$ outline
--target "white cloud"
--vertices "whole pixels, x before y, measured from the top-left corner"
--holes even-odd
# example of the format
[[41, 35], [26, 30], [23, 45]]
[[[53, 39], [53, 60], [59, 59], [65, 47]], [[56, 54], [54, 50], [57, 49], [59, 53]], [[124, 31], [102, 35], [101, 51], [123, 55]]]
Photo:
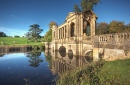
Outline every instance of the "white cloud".
[[27, 31], [17, 28], [18, 29], [14, 28], [16, 29], [12, 28], [2, 27], [0, 25], [0, 31], [4, 32], [4, 34], [5, 32], [7, 36], [12, 36], [16, 35], [20, 36], [24, 36], [24, 35]]

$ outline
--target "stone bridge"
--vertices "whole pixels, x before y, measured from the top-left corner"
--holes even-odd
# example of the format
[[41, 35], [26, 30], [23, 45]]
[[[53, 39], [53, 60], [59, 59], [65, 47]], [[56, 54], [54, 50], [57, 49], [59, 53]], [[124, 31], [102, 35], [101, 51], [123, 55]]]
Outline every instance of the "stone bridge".
[[92, 60], [96, 61], [100, 59], [111, 60], [122, 59], [126, 58], [130, 58], [130, 33], [123, 33], [109, 34], [99, 35], [95, 35], [95, 27], [97, 17], [94, 13], [94, 12], [90, 10], [85, 12], [77, 14], [72, 12], [70, 12], [66, 18], [64, 23], [58, 27], [54, 25], [52, 28], [52, 42], [50, 43], [46, 43], [46, 48], [50, 48], [53, 53], [56, 52], [56, 53], [59, 52], [63, 51], [64, 52], [67, 54], [71, 51], [71, 53], [72, 51], [74, 56], [81, 56], [85, 57], [86, 56], [88, 60]]

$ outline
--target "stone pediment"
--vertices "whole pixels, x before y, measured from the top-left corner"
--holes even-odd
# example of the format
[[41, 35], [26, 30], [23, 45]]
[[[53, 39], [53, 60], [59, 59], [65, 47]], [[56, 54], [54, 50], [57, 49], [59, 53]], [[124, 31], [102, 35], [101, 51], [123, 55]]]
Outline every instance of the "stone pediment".
[[89, 10], [82, 13], [86, 16], [84, 17], [92, 16], [97, 18], [97, 15], [91, 10]]
[[75, 15], [75, 13], [74, 12], [70, 12], [66, 18], [66, 20], [71, 17]]

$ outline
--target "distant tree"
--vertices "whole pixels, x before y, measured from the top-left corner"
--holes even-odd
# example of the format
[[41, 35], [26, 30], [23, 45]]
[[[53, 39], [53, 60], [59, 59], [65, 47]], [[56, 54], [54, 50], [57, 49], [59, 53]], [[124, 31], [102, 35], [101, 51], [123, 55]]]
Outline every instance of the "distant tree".
[[82, 12], [90, 10], [93, 10], [94, 5], [98, 5], [96, 4], [99, 3], [100, 0], [82, 0], [81, 3]]
[[109, 32], [108, 28], [108, 24], [105, 22], [100, 22], [102, 23], [97, 23], [96, 34], [108, 34]]
[[125, 26], [123, 21], [120, 21], [114, 20], [110, 22], [109, 27], [109, 32], [112, 33], [119, 33], [124, 31]]
[[4, 32], [0, 32], [0, 37], [6, 37], [6, 34]]
[[17, 35], [13, 36], [18, 38], [21, 37]]
[[77, 4], [75, 4], [74, 7], [74, 11], [76, 14], [81, 12], [81, 11]]
[[125, 24], [125, 27], [124, 32], [130, 32], [130, 24], [129, 22], [126, 26]]
[[30, 25], [29, 33], [28, 31], [26, 34], [25, 34], [27, 38], [28, 36], [28, 39], [32, 39], [31, 40], [36, 42], [36, 40], [37, 42], [40, 37], [40, 34], [43, 30], [38, 27], [41, 27], [37, 24], [32, 24], [34, 25]]

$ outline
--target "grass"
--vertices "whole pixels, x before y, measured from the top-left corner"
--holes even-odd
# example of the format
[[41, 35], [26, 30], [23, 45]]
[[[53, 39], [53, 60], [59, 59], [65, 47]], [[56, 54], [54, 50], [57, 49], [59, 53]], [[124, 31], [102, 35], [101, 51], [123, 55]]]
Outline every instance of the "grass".
[[114, 83], [120, 85], [129, 85], [130, 83], [130, 59], [126, 59], [124, 60], [119, 60], [106, 62], [105, 64], [99, 73], [99, 77], [101, 80], [102, 85], [104, 83], [105, 83], [109, 85], [112, 83]]
[[45, 45], [43, 43], [39, 42], [33, 42], [29, 41], [27, 38], [19, 37], [21, 38], [13, 37], [0, 37], [0, 46], [13, 45]]
[[61, 76], [60, 77], [58, 81], [57, 79], [57, 85], [129, 85], [130, 83], [130, 59], [126, 59], [124, 60], [108, 61], [98, 62], [94, 62], [87, 66], [82, 68], [81, 67], [76, 69], [69, 72], [67, 72]]

